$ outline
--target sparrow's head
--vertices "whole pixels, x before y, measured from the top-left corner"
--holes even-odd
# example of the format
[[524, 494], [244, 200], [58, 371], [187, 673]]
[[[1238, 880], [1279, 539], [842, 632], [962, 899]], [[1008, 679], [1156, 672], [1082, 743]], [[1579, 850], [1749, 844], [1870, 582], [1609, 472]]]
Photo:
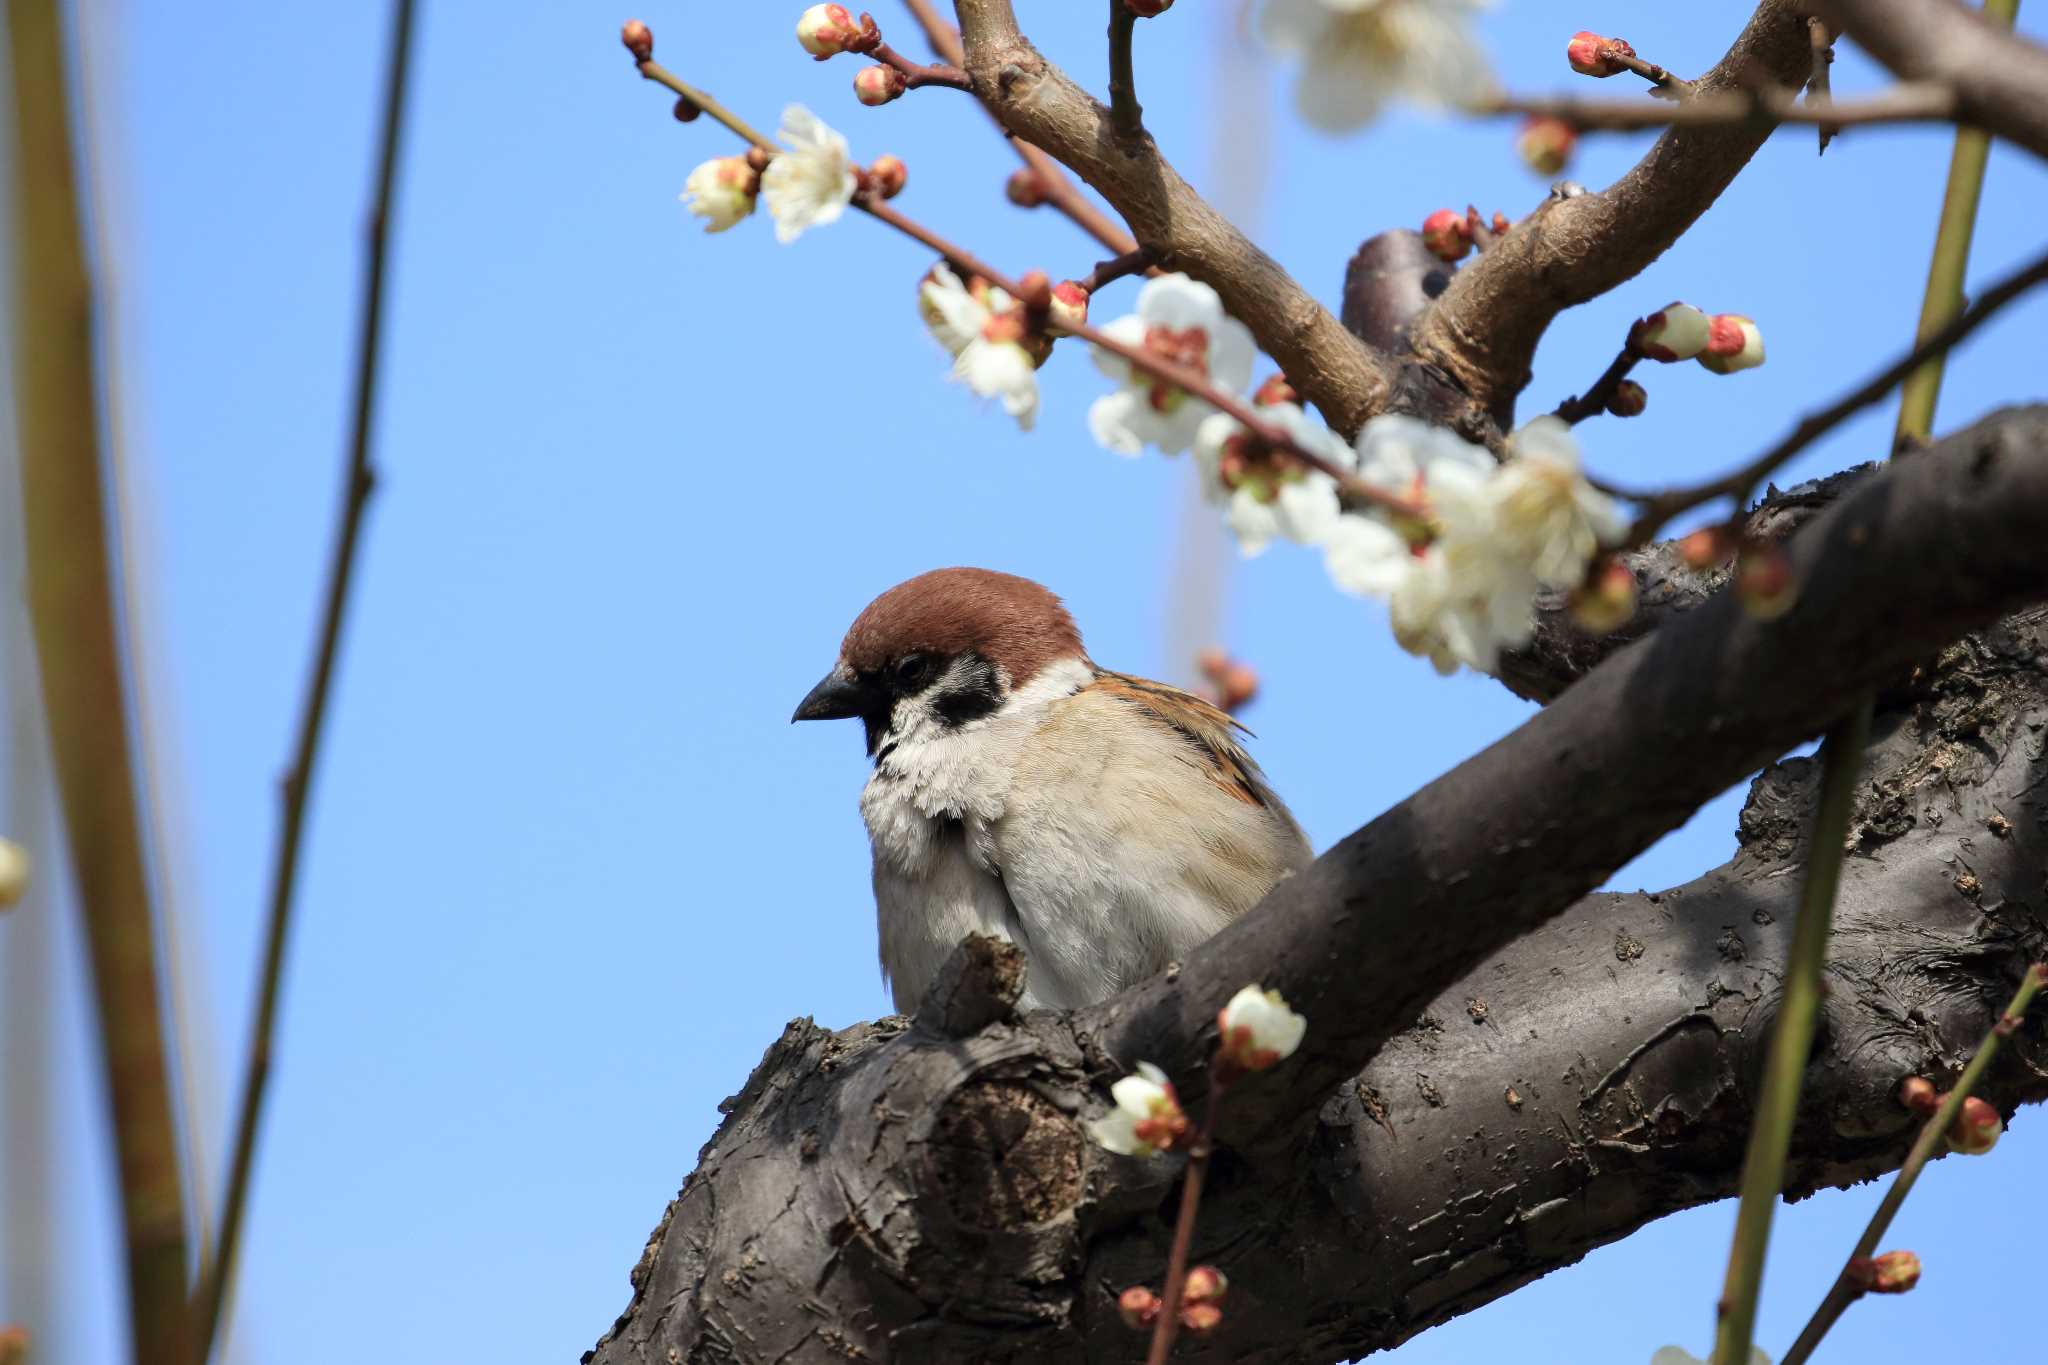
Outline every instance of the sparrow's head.
[[889, 738], [927, 729], [952, 730], [989, 715], [1053, 664], [1086, 659], [1078, 629], [1056, 596], [1039, 584], [1016, 576], [974, 568], [946, 568], [925, 573], [886, 591], [863, 610], [846, 634], [835, 668], [801, 701], [792, 721], [859, 717], [865, 725], [868, 752], [874, 756]]

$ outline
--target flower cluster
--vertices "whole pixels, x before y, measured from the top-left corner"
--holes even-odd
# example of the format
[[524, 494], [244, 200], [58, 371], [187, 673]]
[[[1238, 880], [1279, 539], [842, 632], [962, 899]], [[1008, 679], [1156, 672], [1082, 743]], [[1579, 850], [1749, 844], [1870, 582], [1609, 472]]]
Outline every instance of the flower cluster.
[[1751, 317], [1735, 314], [1709, 315], [1691, 305], [1675, 302], [1633, 324], [1629, 336], [1630, 347], [1646, 358], [1668, 364], [1692, 358], [1711, 371], [1724, 374], [1761, 365], [1766, 357], [1759, 329]]
[[1267, 0], [1260, 13], [1260, 32], [1269, 46], [1304, 59], [1295, 94], [1301, 114], [1312, 125], [1333, 132], [1349, 131], [1372, 121], [1390, 97], [1443, 108], [1479, 104], [1495, 92], [1495, 83], [1484, 55], [1469, 32], [1468, 19], [1486, 0]]
[[919, 287], [920, 312], [933, 335], [954, 359], [952, 377], [981, 397], [998, 399], [1023, 430], [1031, 430], [1040, 402], [1035, 371], [1046, 353], [1030, 344], [1034, 339], [1024, 305], [979, 276], [965, 283], [944, 263], [934, 266]]
[[[808, 228], [832, 223], [841, 216], [861, 184], [862, 173], [853, 160], [846, 139], [803, 106], [792, 104], [785, 109], [778, 135], [787, 149], [770, 154], [757, 147], [744, 156], [716, 158], [698, 165], [687, 178], [682, 199], [689, 211], [705, 219], [707, 232], [725, 231], [753, 213], [757, 199], [764, 201], [775, 223], [778, 242], [789, 243]], [[887, 156], [876, 161], [876, 190], [885, 198], [901, 187], [903, 172], [901, 162]]]
[[[1138, 293], [1135, 313], [1112, 321], [1102, 329], [1112, 339], [1147, 351], [1182, 366], [1227, 392], [1240, 393], [1249, 382], [1255, 349], [1249, 329], [1225, 313], [1215, 290], [1180, 273], [1149, 279]], [[1120, 386], [1091, 405], [1088, 422], [1096, 441], [1118, 454], [1136, 457], [1149, 445], [1167, 454], [1179, 454], [1192, 445], [1204, 420], [1216, 411], [1210, 404], [1131, 365], [1124, 357], [1098, 347], [1094, 353], [1097, 366]]]

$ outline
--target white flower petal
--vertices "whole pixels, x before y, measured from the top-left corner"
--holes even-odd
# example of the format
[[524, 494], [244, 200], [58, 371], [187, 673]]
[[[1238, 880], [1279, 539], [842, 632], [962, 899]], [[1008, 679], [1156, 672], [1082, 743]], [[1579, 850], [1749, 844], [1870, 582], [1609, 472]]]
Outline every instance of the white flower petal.
[[1088, 421], [1091, 434], [1097, 442], [1116, 454], [1135, 458], [1143, 453], [1145, 440], [1135, 427], [1145, 407], [1141, 396], [1127, 389], [1121, 389], [1096, 399], [1089, 409]]

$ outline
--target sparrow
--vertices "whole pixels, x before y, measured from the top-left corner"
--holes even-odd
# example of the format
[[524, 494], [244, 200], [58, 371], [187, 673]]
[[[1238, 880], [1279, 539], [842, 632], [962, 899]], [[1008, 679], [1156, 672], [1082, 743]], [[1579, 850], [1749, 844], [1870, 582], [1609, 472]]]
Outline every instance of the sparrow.
[[871, 842], [881, 966], [898, 1012], [912, 1011], [956, 945], [973, 933], [993, 934], [1019, 946], [1027, 967], [1024, 1007], [1070, 1008], [1098, 1001], [1163, 968], [1224, 927], [1313, 857], [1303, 832], [1239, 742], [1241, 728], [1229, 715], [1186, 691], [1096, 666], [1059, 597], [1029, 579], [982, 569], [946, 567], [912, 578], [877, 597], [851, 624], [833, 668], [797, 706], [792, 721], [858, 718], [873, 766], [859, 803]]

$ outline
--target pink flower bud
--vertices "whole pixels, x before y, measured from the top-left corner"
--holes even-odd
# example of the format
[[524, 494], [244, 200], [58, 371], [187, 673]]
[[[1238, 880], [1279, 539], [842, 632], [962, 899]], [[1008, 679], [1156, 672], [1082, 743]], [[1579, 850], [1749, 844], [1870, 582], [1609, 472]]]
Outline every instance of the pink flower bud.
[[1588, 31], [1580, 31], [1573, 36], [1567, 47], [1568, 62], [1576, 73], [1603, 79], [1618, 74], [1629, 68], [1613, 60], [1614, 55], [1632, 57], [1636, 55], [1632, 47], [1624, 41], [1610, 38]]
[[1921, 1259], [1911, 1251], [1900, 1250], [1885, 1253], [1871, 1259], [1869, 1291], [1882, 1294], [1896, 1294], [1908, 1292], [1916, 1286], [1921, 1276]]
[[1126, 10], [1137, 17], [1144, 18], [1156, 17], [1172, 7], [1174, 0], [1123, 0]]
[[1043, 182], [1036, 172], [1028, 168], [1020, 168], [1009, 176], [1005, 183], [1005, 195], [1009, 202], [1019, 207], [1034, 208], [1041, 206], [1047, 201]]
[[1526, 164], [1539, 175], [1551, 176], [1560, 173], [1569, 161], [1576, 144], [1577, 133], [1570, 123], [1552, 116], [1535, 116], [1525, 123], [1517, 140], [1517, 151]]
[[1642, 385], [1632, 380], [1623, 379], [1619, 382], [1606, 405], [1607, 412], [1618, 417], [1631, 417], [1639, 415], [1646, 409], [1647, 395]]
[[879, 64], [864, 68], [856, 74], [853, 84], [858, 101], [864, 105], [876, 107], [889, 103], [900, 97], [907, 88], [907, 78], [894, 68]]
[[648, 26], [639, 19], [628, 20], [622, 27], [621, 36], [624, 45], [638, 63], [652, 60], [653, 48], [653, 36]]
[[1595, 568], [1584, 583], [1572, 589], [1567, 598], [1568, 609], [1574, 621], [1592, 635], [1605, 635], [1618, 629], [1632, 617], [1637, 601], [1636, 579], [1629, 567], [1619, 559], [1607, 558]]
[[1935, 1086], [1926, 1077], [1910, 1076], [1900, 1086], [1898, 1099], [1902, 1106], [1916, 1113], [1929, 1116], [1939, 1107], [1940, 1096]]
[[1188, 1271], [1184, 1282], [1183, 1299], [1188, 1304], [1219, 1301], [1225, 1297], [1228, 1287], [1227, 1279], [1220, 1270], [1211, 1265], [1198, 1265]]
[[1119, 1315], [1128, 1327], [1137, 1330], [1150, 1327], [1157, 1318], [1161, 1304], [1157, 1296], [1144, 1286], [1132, 1286], [1119, 1295], [1118, 1306]]
[[1754, 619], [1768, 621], [1783, 616], [1796, 601], [1796, 592], [1789, 559], [1780, 545], [1753, 542], [1744, 545], [1738, 555], [1735, 574], [1736, 589], [1746, 613]]
[[1205, 1335], [1215, 1330], [1221, 1323], [1223, 1316], [1221, 1306], [1213, 1302], [1185, 1303], [1180, 1311], [1180, 1319], [1183, 1330], [1194, 1336]]
[[1423, 222], [1422, 235], [1426, 248], [1439, 258], [1447, 262], [1454, 262], [1460, 259], [1471, 249], [1472, 241], [1464, 216], [1449, 208], [1442, 208], [1430, 214]]
[[1677, 552], [1684, 563], [1695, 572], [1703, 572], [1723, 564], [1733, 551], [1724, 527], [1707, 527], [1695, 531], [1681, 538], [1677, 544]]
[[818, 60], [825, 60], [843, 51], [853, 50], [854, 43], [860, 35], [862, 29], [845, 5], [838, 4], [814, 4], [803, 12], [795, 29], [801, 46]]
[[1049, 307], [1050, 322], [1056, 328], [1085, 324], [1088, 316], [1089, 294], [1081, 284], [1072, 280], [1065, 280], [1052, 288]]
[[1961, 1154], [1980, 1155], [1992, 1150], [2003, 1131], [2003, 1123], [1994, 1107], [1979, 1097], [1971, 1096], [1964, 1100], [1960, 1111], [1945, 1136], [1950, 1150]]
[[1700, 310], [1684, 303], [1675, 302], [1635, 323], [1631, 330], [1628, 344], [1646, 358], [1666, 363], [1695, 358], [1705, 349], [1710, 339], [1712, 327], [1711, 319]]
[[907, 166], [901, 159], [891, 154], [884, 154], [876, 159], [867, 170], [870, 189], [884, 199], [891, 199], [901, 192], [907, 182]]
[[1253, 395], [1253, 404], [1260, 406], [1270, 406], [1278, 404], [1300, 405], [1301, 400], [1298, 392], [1284, 374], [1276, 373], [1262, 382]]
[[1725, 374], [1761, 365], [1766, 357], [1760, 333], [1752, 319], [1742, 315], [1722, 314], [1711, 318], [1708, 342], [1697, 358], [1702, 365], [1716, 373]]

